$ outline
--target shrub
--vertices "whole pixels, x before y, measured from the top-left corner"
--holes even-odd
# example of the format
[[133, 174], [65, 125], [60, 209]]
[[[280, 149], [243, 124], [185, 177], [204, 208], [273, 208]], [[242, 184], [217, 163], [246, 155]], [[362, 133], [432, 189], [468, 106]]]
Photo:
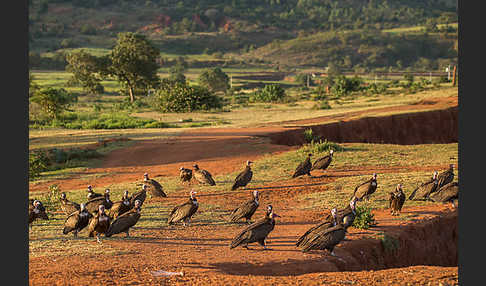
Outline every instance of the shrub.
[[369, 207], [361, 206], [357, 206], [356, 209], [356, 216], [354, 221], [353, 222], [352, 226], [356, 228], [363, 229], [367, 229], [372, 226], [376, 224], [376, 220], [375, 222], [374, 216], [371, 212], [371, 208]]
[[46, 171], [48, 167], [49, 161], [49, 159], [45, 152], [41, 151], [31, 151], [33, 152], [29, 152], [29, 179], [31, 180], [39, 176], [41, 172]]
[[277, 84], [271, 84], [269, 85], [265, 85], [264, 88], [263, 88], [256, 92], [250, 97], [250, 101], [255, 102], [272, 102], [276, 103], [278, 102], [282, 102], [285, 100], [286, 96], [285, 90], [279, 85]]
[[327, 141], [327, 139], [321, 140], [323, 139], [319, 139], [319, 141], [313, 140], [309, 143], [302, 146], [298, 151], [300, 153], [306, 154], [311, 153], [315, 154], [330, 151], [331, 149], [335, 151], [343, 151], [346, 149], [345, 148], [334, 142]]
[[313, 134], [313, 130], [310, 128], [304, 130], [304, 138], [305, 142], [310, 143], [314, 141], [315, 140], [320, 139]]
[[327, 100], [322, 100], [319, 102], [314, 104], [312, 108], [312, 109], [317, 110], [327, 109], [331, 109], [331, 106], [329, 104]]
[[222, 103], [220, 97], [212, 93], [206, 88], [199, 86], [190, 86], [185, 83], [178, 82], [174, 82], [166, 80], [155, 93], [154, 100], [154, 104], [163, 112], [191, 112], [199, 110], [210, 110], [214, 108], [222, 108]]

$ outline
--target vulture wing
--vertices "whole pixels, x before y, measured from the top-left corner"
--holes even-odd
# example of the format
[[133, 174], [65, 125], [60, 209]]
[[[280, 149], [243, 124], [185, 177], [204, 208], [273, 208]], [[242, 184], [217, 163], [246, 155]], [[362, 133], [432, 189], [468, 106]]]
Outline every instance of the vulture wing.
[[237, 208], [233, 210], [233, 211], [230, 216], [229, 221], [231, 222], [235, 222], [243, 218], [245, 218], [250, 219], [253, 214], [254, 214], [258, 207], [258, 205], [254, 200], [250, 200], [245, 203]]
[[435, 202], [445, 202], [450, 201], [456, 198], [458, 198], [459, 191], [459, 187], [458, 182], [452, 182], [447, 184], [442, 187], [436, 192], [431, 195], [430, 195], [429, 199]]
[[326, 155], [326, 156], [320, 158], [315, 161], [312, 166], [311, 170], [315, 170], [320, 169], [325, 170], [330, 164], [332, 160], [332, 158], [330, 155]]
[[236, 177], [233, 185], [231, 189], [231, 190], [235, 190], [239, 187], [244, 187], [251, 181], [253, 173], [251, 169], [248, 167], [246, 167], [244, 171], [243, 171]]
[[123, 214], [116, 218], [112, 223], [107, 231], [105, 235], [108, 237], [112, 236], [114, 234], [125, 232], [131, 227], [135, 225], [138, 221], [141, 215], [140, 213], [134, 210]]
[[301, 162], [297, 167], [292, 177], [293, 178], [307, 174], [311, 171], [312, 165], [309, 157], [307, 157], [305, 161]]
[[175, 223], [187, 218], [192, 217], [193, 214], [197, 211], [198, 207], [198, 206], [194, 205], [190, 199], [189, 201], [185, 203], [178, 206], [174, 207], [170, 214], [169, 213], [168, 224], [170, 224]]
[[162, 185], [158, 182], [152, 179], [148, 179], [150, 180], [145, 181], [146, 185], [147, 185], [148, 189], [152, 195], [152, 196], [161, 197], [167, 197], [167, 196], [163, 190], [163, 189]]

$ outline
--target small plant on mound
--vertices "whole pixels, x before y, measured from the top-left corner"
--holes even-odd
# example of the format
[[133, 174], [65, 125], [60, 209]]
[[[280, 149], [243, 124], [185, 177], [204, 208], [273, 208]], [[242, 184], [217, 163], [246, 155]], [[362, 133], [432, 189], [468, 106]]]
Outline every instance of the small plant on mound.
[[319, 139], [318, 137], [313, 134], [313, 130], [310, 128], [306, 129], [305, 128], [303, 135], [304, 133], [304, 140], [308, 143], [310, 143]]
[[362, 206], [357, 206], [356, 209], [356, 216], [354, 221], [353, 222], [352, 226], [359, 229], [367, 229], [372, 226], [376, 225], [376, 220], [375, 222], [374, 216], [371, 212], [372, 209], [370, 207]]
[[319, 141], [312, 140], [308, 143], [302, 146], [298, 151], [300, 153], [308, 154], [309, 153], [315, 154], [324, 152], [328, 152], [332, 149], [334, 151], [343, 151], [346, 149], [345, 148], [338, 144], [334, 142], [328, 141], [327, 139], [321, 140], [323, 139], [319, 139]]
[[45, 152], [41, 151], [31, 151], [33, 152], [29, 152], [29, 179], [31, 180], [39, 176], [41, 172], [46, 171], [48, 167], [49, 161], [49, 159]]

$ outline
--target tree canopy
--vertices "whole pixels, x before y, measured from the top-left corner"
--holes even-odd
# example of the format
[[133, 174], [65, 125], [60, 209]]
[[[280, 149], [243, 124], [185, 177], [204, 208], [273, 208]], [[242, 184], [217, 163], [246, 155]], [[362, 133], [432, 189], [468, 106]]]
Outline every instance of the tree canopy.
[[211, 69], [207, 69], [201, 73], [198, 79], [200, 85], [205, 87], [213, 92], [221, 91], [225, 92], [226, 90], [230, 88], [229, 76], [225, 73], [218, 67]]

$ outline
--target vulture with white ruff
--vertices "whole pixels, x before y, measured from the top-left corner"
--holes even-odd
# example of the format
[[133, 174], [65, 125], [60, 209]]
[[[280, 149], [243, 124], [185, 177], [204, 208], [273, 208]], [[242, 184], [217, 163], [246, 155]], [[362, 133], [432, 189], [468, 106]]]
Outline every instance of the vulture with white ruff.
[[130, 199], [128, 190], [125, 190], [121, 200], [113, 203], [113, 204], [109, 211], [109, 215], [111, 219], [115, 219], [120, 215], [129, 211], [132, 207], [130, 203]]
[[134, 208], [123, 214], [117, 217], [111, 224], [109, 228], [105, 234], [106, 237], [110, 237], [114, 234], [122, 233], [126, 233], [126, 237], [129, 237], [129, 232], [130, 228], [134, 226], [138, 221], [140, 219], [141, 213], [140, 201], [136, 200]]
[[98, 206], [98, 212], [91, 218], [89, 223], [88, 226], [88, 236], [91, 237], [97, 236], [96, 237], [98, 243], [102, 243], [100, 238], [100, 234], [105, 234], [109, 228], [110, 226], [110, 218], [105, 212], [105, 206], [102, 204]]
[[61, 210], [68, 216], [74, 212], [80, 210], [80, 206], [78, 203], [68, 200], [65, 192], [63, 192], [61, 193], [60, 202]]
[[405, 193], [403, 191], [401, 184], [398, 184], [394, 192], [390, 192], [389, 201], [389, 207], [391, 211], [391, 215], [396, 216], [394, 215], [399, 215], [406, 199]]
[[234, 181], [234, 183], [232, 186], [231, 190], [235, 190], [240, 187], [246, 187], [246, 185], [250, 182], [252, 178], [253, 172], [251, 169], [250, 164], [254, 162], [248, 160], [247, 162], [246, 160], [246, 166], [244, 170], [240, 173], [237, 176]]
[[435, 171], [432, 178], [429, 180], [419, 185], [410, 195], [408, 199], [411, 200], [426, 200], [429, 196], [431, 194], [435, 192], [438, 188], [438, 173], [439, 172]]
[[169, 225], [182, 221], [183, 225], [185, 226], [189, 224], [192, 216], [195, 214], [198, 209], [199, 205], [195, 196], [196, 192], [192, 190], [190, 192], [190, 197], [188, 201], [173, 208], [169, 215], [168, 219], [168, 223]]
[[246, 202], [235, 209], [234, 209], [230, 215], [229, 220], [231, 222], [236, 222], [240, 219], [245, 218], [247, 223], [251, 223], [250, 220], [253, 215], [259, 206], [259, 202], [258, 198], [260, 193], [256, 190], [252, 192], [253, 196], [252, 199]]
[[77, 237], [79, 231], [83, 229], [87, 226], [88, 226], [90, 219], [94, 216], [89, 212], [88, 212], [86, 208], [84, 203], [80, 204], [80, 209], [70, 214], [66, 219], [64, 223], [63, 234], [67, 234], [72, 231], [74, 237]]
[[376, 191], [377, 187], [377, 175], [375, 172], [372, 177], [373, 178], [371, 178], [365, 182], [355, 187], [353, 197], [352, 199], [358, 199], [356, 200], [361, 201], [365, 198], [368, 202], [370, 196]]
[[329, 152], [329, 154], [323, 157], [319, 158], [315, 161], [314, 162], [312, 166], [311, 171], [314, 170], [319, 170], [317, 169], [323, 170], [327, 169], [331, 163], [333, 158], [333, 152], [335, 152], [331, 149]]
[[42, 203], [38, 200], [33, 199], [29, 199], [29, 207], [28, 211], [29, 215], [28, 226], [29, 224], [29, 229], [32, 229], [32, 224], [37, 218], [45, 220], [49, 220], [46, 210]]
[[230, 245], [230, 250], [240, 245], [245, 248], [249, 249], [247, 244], [256, 242], [263, 246], [264, 250], [267, 250], [266, 243], [266, 239], [270, 232], [274, 229], [275, 225], [275, 217], [281, 217], [272, 211], [274, 210], [270, 204], [267, 208], [267, 212], [264, 218], [260, 219], [246, 227], [233, 239]]

